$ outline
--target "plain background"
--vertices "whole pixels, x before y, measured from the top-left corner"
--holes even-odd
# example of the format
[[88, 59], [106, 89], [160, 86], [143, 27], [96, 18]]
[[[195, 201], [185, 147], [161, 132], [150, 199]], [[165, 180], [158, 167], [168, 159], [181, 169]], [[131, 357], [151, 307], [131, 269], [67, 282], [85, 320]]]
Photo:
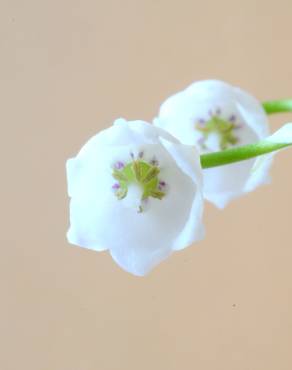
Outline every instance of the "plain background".
[[[151, 120], [166, 97], [198, 79], [218, 78], [240, 86], [262, 100], [292, 96], [291, 0], [200, 1], [144, 0], [103, 1], [93, 0], [1, 0], [0, 22], [1, 180], [1, 245], [0, 368], [4, 370], [191, 370], [292, 370], [292, 315], [291, 174], [292, 150], [278, 154], [272, 170], [272, 184], [234, 202], [223, 213], [208, 205], [205, 212], [207, 239], [171, 257], [145, 278], [133, 277], [117, 267], [107, 253], [97, 253], [68, 245], [65, 236], [68, 225], [68, 202], [64, 167], [66, 159], [74, 155], [88, 138], [120, 117]], [[289, 114], [270, 118], [274, 130], [292, 118]]]

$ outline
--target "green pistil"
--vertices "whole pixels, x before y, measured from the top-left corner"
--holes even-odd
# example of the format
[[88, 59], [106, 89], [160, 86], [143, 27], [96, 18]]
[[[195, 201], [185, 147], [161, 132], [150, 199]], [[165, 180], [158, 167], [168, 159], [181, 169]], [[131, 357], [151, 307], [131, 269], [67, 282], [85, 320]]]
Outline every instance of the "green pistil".
[[214, 116], [202, 126], [201, 122], [196, 124], [196, 129], [201, 132], [202, 132], [204, 141], [203, 142], [203, 146], [205, 147], [204, 143], [208, 138], [210, 134], [218, 134], [220, 142], [219, 143], [221, 150], [224, 150], [228, 148], [228, 146], [232, 146], [238, 143], [238, 138], [234, 135], [233, 131], [236, 127], [236, 124], [226, 121], [222, 119], [217, 116]]
[[120, 187], [115, 194], [119, 200], [123, 199], [127, 196], [128, 190], [129, 185], [134, 184], [138, 185], [141, 189], [142, 194], [141, 201], [151, 197], [161, 200], [165, 195], [165, 193], [159, 189], [159, 181], [158, 176], [160, 169], [156, 166], [139, 159], [140, 160], [135, 160], [126, 165], [120, 170], [114, 168], [112, 176], [119, 182]]

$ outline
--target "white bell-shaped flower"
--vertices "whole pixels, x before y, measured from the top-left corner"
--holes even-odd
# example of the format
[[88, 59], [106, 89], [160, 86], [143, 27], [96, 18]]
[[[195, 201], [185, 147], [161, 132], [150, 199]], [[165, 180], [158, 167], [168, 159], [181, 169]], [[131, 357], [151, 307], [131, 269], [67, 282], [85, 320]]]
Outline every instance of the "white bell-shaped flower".
[[[219, 151], [256, 142], [269, 136], [269, 127], [267, 117], [260, 103], [245, 91], [221, 81], [213, 80], [207, 80], [194, 83], [184, 90], [170, 97], [161, 105], [158, 117], [154, 120], [154, 124], [166, 130], [185, 144], [195, 145], [201, 154]], [[257, 166], [255, 158], [242, 162], [204, 170], [204, 197], [221, 209], [231, 200], [269, 181], [269, 168], [272, 160], [266, 160], [264, 166]]]
[[69, 159], [67, 163], [68, 193], [71, 198], [70, 209], [70, 227], [67, 236], [70, 243], [98, 251], [109, 250], [114, 260], [124, 269], [136, 275], [143, 275], [175, 251], [187, 246], [203, 237], [202, 215], [203, 207], [202, 184], [202, 173], [197, 150], [193, 147], [181, 144], [164, 130], [142, 121], [127, 122], [123, 119], [117, 119], [113, 126], [99, 133], [88, 141], [75, 158]]

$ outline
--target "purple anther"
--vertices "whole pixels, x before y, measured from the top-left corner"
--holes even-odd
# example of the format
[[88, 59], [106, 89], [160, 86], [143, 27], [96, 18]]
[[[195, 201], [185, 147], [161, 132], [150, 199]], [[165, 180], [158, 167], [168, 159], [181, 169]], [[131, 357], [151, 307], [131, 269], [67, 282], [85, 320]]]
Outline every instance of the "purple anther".
[[165, 191], [166, 189], [167, 184], [166, 183], [165, 181], [159, 181], [158, 188], [160, 191]]
[[118, 190], [120, 188], [120, 184], [119, 183], [115, 183], [112, 185], [112, 189], [114, 190]]
[[232, 122], [236, 121], [236, 117], [233, 113], [229, 118], [229, 121]]
[[132, 152], [130, 152], [130, 155], [133, 160], [134, 158], [134, 153]]
[[141, 150], [138, 155], [139, 158], [143, 158], [144, 154], [143, 150], [142, 152]]
[[124, 167], [124, 163], [120, 161], [116, 162], [114, 166], [116, 170], [117, 169], [119, 170], [122, 169]]
[[155, 158], [153, 158], [150, 162], [150, 164], [154, 166], [158, 166], [158, 162], [159, 163], [157, 159]]
[[206, 120], [202, 118], [201, 117], [198, 121], [199, 123], [203, 125], [204, 124], [206, 123]]

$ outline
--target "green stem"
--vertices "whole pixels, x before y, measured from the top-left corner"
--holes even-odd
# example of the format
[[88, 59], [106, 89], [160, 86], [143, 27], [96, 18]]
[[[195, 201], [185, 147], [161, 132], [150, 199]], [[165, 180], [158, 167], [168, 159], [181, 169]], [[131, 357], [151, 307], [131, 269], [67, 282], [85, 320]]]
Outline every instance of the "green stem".
[[267, 140], [264, 140], [257, 143], [229, 149], [223, 151], [204, 154], [200, 156], [201, 165], [204, 169], [233, 163], [245, 160], [276, 151], [292, 145], [292, 144], [274, 143]]
[[263, 107], [267, 114], [281, 113], [284, 112], [292, 112], [292, 99], [285, 99], [281, 100], [267, 101], [262, 103]]

